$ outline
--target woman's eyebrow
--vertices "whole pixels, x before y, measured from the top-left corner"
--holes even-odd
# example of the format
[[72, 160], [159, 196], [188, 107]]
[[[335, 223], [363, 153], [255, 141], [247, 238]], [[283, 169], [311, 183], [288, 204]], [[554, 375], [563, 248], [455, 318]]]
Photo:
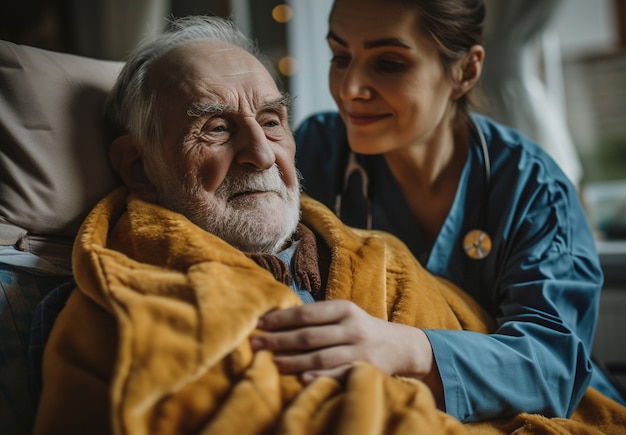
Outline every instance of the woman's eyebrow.
[[[397, 38], [389, 37], [391, 38], [383, 38], [371, 41], [367, 41], [363, 43], [363, 47], [367, 49], [389, 46], [398, 47], [407, 49], [411, 49], [411, 46], [408, 45], [401, 40]], [[347, 47], [348, 43], [330, 30], [327, 35], [327, 39], [331, 39], [338, 43], [338, 44], [342, 46]]]

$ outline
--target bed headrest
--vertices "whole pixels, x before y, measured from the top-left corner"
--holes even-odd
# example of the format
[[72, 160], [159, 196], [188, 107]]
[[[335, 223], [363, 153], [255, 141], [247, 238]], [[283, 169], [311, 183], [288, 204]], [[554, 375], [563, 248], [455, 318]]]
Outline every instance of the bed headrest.
[[[61, 241], [72, 241], [82, 221], [93, 205], [119, 183], [108, 164], [106, 136], [102, 113], [104, 101], [122, 66], [121, 62], [105, 61], [29, 47], [0, 40], [0, 225], [21, 227], [33, 237]], [[29, 250], [28, 240], [22, 240], [21, 249]], [[8, 245], [7, 237], [0, 237], [0, 244]]]

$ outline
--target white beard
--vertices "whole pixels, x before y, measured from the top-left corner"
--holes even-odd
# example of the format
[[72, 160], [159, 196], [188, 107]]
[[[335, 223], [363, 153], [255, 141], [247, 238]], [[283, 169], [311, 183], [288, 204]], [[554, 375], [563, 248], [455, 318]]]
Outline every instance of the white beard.
[[[300, 184], [288, 189], [282, 178], [278, 167], [275, 165], [264, 171], [252, 171], [241, 169], [231, 170], [213, 195], [205, 191], [198, 179], [187, 177], [182, 184], [171, 175], [160, 179], [159, 194], [159, 202], [163, 207], [182, 214], [199, 227], [219, 237], [244, 252], [267, 253], [274, 254], [280, 251], [295, 231], [300, 218]], [[245, 192], [272, 192], [261, 194], [246, 194], [236, 196]]]

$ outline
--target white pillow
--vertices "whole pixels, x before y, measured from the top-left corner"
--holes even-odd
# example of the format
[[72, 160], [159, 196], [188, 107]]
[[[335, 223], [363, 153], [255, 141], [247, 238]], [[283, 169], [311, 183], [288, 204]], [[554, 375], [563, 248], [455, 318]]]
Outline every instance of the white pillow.
[[102, 111], [106, 94], [112, 86], [122, 66], [121, 62], [105, 61], [56, 52], [0, 41], [0, 245], [13, 245], [12, 232], [21, 228], [28, 234], [19, 241], [19, 248], [45, 257], [49, 250], [51, 254], [61, 246], [70, 246], [81, 223], [93, 205], [119, 183], [109, 165], [107, 155], [108, 146]]

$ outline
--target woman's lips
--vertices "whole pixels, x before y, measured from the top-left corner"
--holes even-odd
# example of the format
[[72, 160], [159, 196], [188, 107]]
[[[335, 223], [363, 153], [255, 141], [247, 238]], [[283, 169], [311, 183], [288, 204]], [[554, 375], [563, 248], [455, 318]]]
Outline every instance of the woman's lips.
[[390, 115], [384, 114], [377, 114], [355, 113], [347, 113], [348, 121], [353, 125], [369, 125], [388, 117]]

